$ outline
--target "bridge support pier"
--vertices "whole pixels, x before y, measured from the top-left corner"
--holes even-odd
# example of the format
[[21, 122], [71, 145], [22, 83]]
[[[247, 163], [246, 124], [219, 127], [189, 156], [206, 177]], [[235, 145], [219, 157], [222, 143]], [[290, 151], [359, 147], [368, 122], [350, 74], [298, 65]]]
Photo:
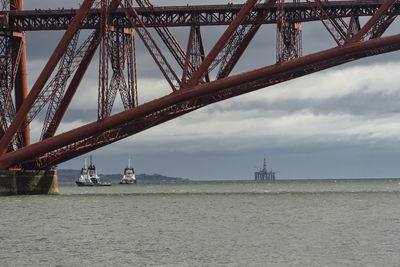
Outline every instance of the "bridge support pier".
[[18, 195], [41, 194], [56, 194], [59, 192], [57, 174], [57, 170], [21, 170], [17, 171], [13, 170], [0, 170], [0, 195]]

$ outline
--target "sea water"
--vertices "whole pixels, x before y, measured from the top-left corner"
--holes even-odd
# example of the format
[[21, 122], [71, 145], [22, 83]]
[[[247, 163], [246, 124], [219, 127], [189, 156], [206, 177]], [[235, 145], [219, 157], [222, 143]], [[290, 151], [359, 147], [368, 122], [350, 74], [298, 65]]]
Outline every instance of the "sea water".
[[0, 266], [398, 266], [400, 262], [400, 186], [396, 180], [381, 179], [377, 180], [321, 180], [260, 182], [246, 181], [214, 182], [193, 182], [174, 184], [152, 184], [114, 185], [110, 187], [78, 187], [74, 185], [60, 185], [60, 195], [44, 195], [0, 197]]

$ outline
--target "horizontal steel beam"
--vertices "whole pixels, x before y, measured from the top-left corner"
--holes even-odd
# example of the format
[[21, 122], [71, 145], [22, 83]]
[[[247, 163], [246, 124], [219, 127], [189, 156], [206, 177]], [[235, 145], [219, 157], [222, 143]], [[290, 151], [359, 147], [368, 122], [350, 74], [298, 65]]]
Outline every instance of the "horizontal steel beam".
[[[197, 25], [201, 26], [222, 25], [229, 25], [238, 13], [243, 5], [232, 4], [230, 5], [175, 6], [170, 7], [136, 8], [140, 18], [144, 23], [146, 27], [161, 27], [165, 26], [172, 27]], [[78, 10], [72, 9], [42, 10], [38, 9], [36, 10], [18, 11], [0, 12], [0, 28], [16, 31], [62, 30], [67, 28]], [[372, 16], [379, 8], [383, 1], [377, 0], [371, 1], [334, 1], [323, 4], [325, 11], [329, 14], [331, 18], [340, 18], [355, 16]], [[285, 3], [285, 21], [295, 23], [300, 22], [317, 21], [321, 18], [311, 8], [307, 3]], [[276, 23], [276, 5], [259, 5], [250, 12], [243, 24], [272, 24]], [[124, 12], [120, 9], [110, 10], [110, 24], [118, 28], [130, 28], [131, 24], [126, 18]], [[100, 9], [92, 9], [81, 25], [81, 29], [94, 29], [98, 28], [100, 17]], [[396, 15], [400, 15], [400, 3], [396, 3], [388, 14]], [[266, 16], [257, 16], [261, 12], [266, 12]], [[135, 23], [140, 27], [139, 23], [135, 19]]]
[[[0, 157], [0, 169], [6, 169], [17, 163], [43, 157], [50, 152], [56, 152], [63, 148], [67, 151], [71, 151], [74, 143], [99, 136], [106, 132], [120, 127], [121, 125], [136, 121], [169, 108], [185, 101], [198, 100], [198, 107], [259, 89], [267, 86], [285, 81], [331, 67], [365, 57], [400, 50], [400, 34], [361, 42], [352, 43], [305, 56], [279, 64], [268, 66], [248, 72], [228, 77], [175, 92], [171, 94], [111, 116], [101, 121], [97, 121], [50, 138], [45, 140], [6, 154]], [[108, 140], [95, 148], [97, 148], [120, 139]], [[162, 122], [171, 118], [159, 119]], [[133, 129], [130, 135], [136, 133]]]

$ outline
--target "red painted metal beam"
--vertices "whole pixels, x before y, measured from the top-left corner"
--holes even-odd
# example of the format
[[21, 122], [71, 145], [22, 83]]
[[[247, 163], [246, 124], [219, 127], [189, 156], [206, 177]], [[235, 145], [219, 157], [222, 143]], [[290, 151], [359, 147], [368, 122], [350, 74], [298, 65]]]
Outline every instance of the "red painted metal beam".
[[203, 62], [197, 70], [193, 73], [191, 78], [186, 85], [193, 86], [197, 84], [198, 82], [207, 71], [209, 67], [217, 56], [228, 42], [237, 29], [242, 23], [245, 18], [253, 8], [260, 0], [248, 0], [243, 6], [238, 14], [217, 42], [206, 57]]
[[[131, 109], [109, 117], [101, 121], [97, 121], [89, 124], [53, 137], [27, 147], [8, 153], [0, 158], [0, 169], [5, 169], [17, 163], [37, 157], [49, 152], [90, 137], [101, 134], [112, 129], [135, 120], [139, 120], [148, 115], [159, 111], [181, 102], [224, 91], [233, 88], [236, 90], [235, 95], [243, 94], [267, 85], [284, 81], [323, 69], [354, 60], [363, 57], [398, 50], [400, 49], [400, 34], [392, 36], [379, 38], [366, 41], [348, 44], [278, 64], [265, 67], [212, 82], [199, 85], [179, 91]], [[317, 63], [324, 63], [318, 68], [314, 68]], [[282, 79], [278, 77], [286, 75], [288, 78]], [[340, 59], [335, 61], [336, 57]], [[274, 76], [274, 80], [270, 79]], [[267, 84], [265, 80], [269, 81]]]
[[48, 130], [43, 134], [43, 139], [46, 139], [54, 135], [60, 124], [62, 119], [64, 116], [80, 84], [97, 49], [99, 44], [99, 37], [95, 36], [87, 52], [79, 66], [67, 89], [65, 94], [57, 109], [55, 114], [52, 120], [49, 125]]
[[[198, 43], [199, 47], [199, 51], [196, 52], [200, 55], [202, 63], [204, 61], [206, 52], [205, 51], [203, 39], [202, 34], [200, 28], [201, 27], [195, 27], [195, 39], [197, 39], [198, 40], [194, 40]], [[207, 82], [211, 81], [210, 80], [209, 76], [209, 72], [207, 70], [204, 74], [204, 80]]]
[[[253, 24], [251, 25], [246, 25], [246, 27], [242, 37], [235, 40], [237, 44], [233, 46], [233, 51], [228, 51], [227, 56], [225, 60], [221, 65], [217, 75], [217, 80], [228, 76], [236, 65], [239, 60], [249, 44], [256, 34], [261, 26], [261, 24]], [[263, 4], [266, 8], [270, 5], [275, 5], [276, 0], [268, 0]], [[258, 15], [259, 19], [263, 19], [269, 13], [263, 12]], [[244, 27], [244, 25], [241, 26]]]
[[79, 28], [81, 23], [85, 18], [88, 12], [94, 1], [95, 0], [85, 0], [81, 5], [81, 7], [76, 15], [53, 53], [27, 97], [24, 101], [19, 110], [16, 114], [12, 123], [0, 141], [0, 155], [4, 154], [16, 133], [21, 126], [34, 102], [37, 97], [53, 71], [75, 33]]
[[354, 37], [349, 40], [351, 42], [356, 42], [362, 40], [364, 37], [368, 32], [387, 11], [390, 8], [396, 3], [396, 0], [386, 0], [381, 6], [367, 22], [354, 36]]
[[186, 52], [183, 69], [182, 76], [182, 82], [185, 83], [188, 77], [188, 71], [190, 59], [193, 42], [195, 29], [195, 26], [191, 26], [190, 29], [189, 35]]
[[[190, 26], [194, 24], [198, 26], [213, 25], [229, 25], [240, 9], [243, 5], [237, 4], [230, 5], [224, 4], [219, 5], [175, 6], [154, 7], [154, 9], [144, 8], [136, 8], [140, 18], [144, 22], [146, 27], [166, 27]], [[77, 10], [67, 9], [69, 10], [34, 10], [19, 12], [9, 12], [10, 29], [15, 30], [35, 31], [44, 30], [63, 30], [67, 29]], [[379, 0], [372, 0], [364, 1], [356, 0], [354, 1], [331, 1], [323, 4], [325, 11], [333, 18], [342, 18], [354, 16], [372, 16], [379, 8], [383, 1]], [[285, 21], [291, 23], [296, 23], [320, 20], [319, 16], [304, 2], [296, 3], [285, 2], [285, 12], [286, 16]], [[276, 24], [276, 19], [275, 13], [277, 8], [273, 5], [257, 5], [246, 18], [244, 23], [257, 24]], [[110, 11], [110, 24], [118, 28], [125, 28], [130, 27], [130, 22], [124, 18], [124, 14], [121, 9]], [[87, 18], [82, 22], [81, 29], [97, 29], [99, 25], [100, 10], [91, 10]], [[391, 15], [399, 15], [400, 11], [400, 3], [395, 3]], [[256, 15], [263, 11], [268, 14], [263, 20], [259, 20]], [[3, 26], [0, 21], [0, 27]], [[141, 26], [137, 22], [137, 26]]]
[[[121, 0], [117, 0], [119, 3], [131, 25], [142, 40], [157, 65], [167, 81], [170, 85], [173, 91], [177, 91], [179, 89], [181, 82], [180, 80], [164, 56], [162, 52], [152, 37], [150, 33], [134, 8], [130, 2], [126, 2], [127, 7], [122, 4]], [[137, 26], [133, 18], [139, 23], [141, 27]]]
[[[100, 39], [104, 36], [99, 36], [101, 32], [97, 29], [93, 38], [92, 42], [89, 46], [87, 51], [75, 73], [75, 74], [70, 83], [63, 98], [60, 103], [50, 124], [47, 130], [43, 135], [43, 140], [53, 136], [56, 132], [78, 88], [96, 52], [100, 42]], [[118, 0], [113, 0], [110, 4], [109, 8], [114, 9], [118, 7]]]
[[[27, 71], [26, 51], [25, 34], [24, 32], [21, 32], [21, 40], [22, 44], [20, 48], [21, 50], [21, 54], [17, 72], [15, 82], [15, 99], [16, 111], [18, 111], [22, 105], [23, 101], [24, 101], [28, 94]], [[27, 125], [24, 128], [21, 136], [23, 138], [22, 142], [25, 146], [30, 144], [30, 128], [28, 123], [29, 119], [27, 115], [23, 123]], [[21, 11], [23, 10], [23, 0], [14, 0], [10, 2], [11, 10], [14, 6], [16, 10]]]
[[228, 76], [236, 65], [242, 55], [261, 26], [262, 25], [252, 25], [251, 27], [244, 37], [242, 41], [237, 47], [235, 51], [232, 56], [222, 69], [221, 68], [217, 76], [217, 80]]
[[[167, 27], [163, 26], [164, 27], [155, 27], [155, 29], [158, 34], [175, 59], [176, 61], [182, 69], [184, 68], [186, 55], [179, 43], [176, 39], [172, 33]], [[136, 0], [137, 4], [142, 8], [149, 8], [154, 9], [154, 7], [149, 0]], [[150, 16], [149, 18], [151, 19], [154, 24], [154, 18]], [[193, 68], [189, 65], [191, 67], [190, 71]]]
[[[311, 9], [319, 16], [320, 20], [325, 27], [326, 29], [338, 45], [342, 45], [346, 40], [347, 37], [346, 32], [341, 25], [337, 22], [335, 18], [332, 18], [330, 14], [326, 12], [320, 0], [314, 0], [314, 2], [310, 1], [311, 0], [306, 0]], [[342, 21], [344, 24], [345, 28], [348, 28], [346, 22]]]

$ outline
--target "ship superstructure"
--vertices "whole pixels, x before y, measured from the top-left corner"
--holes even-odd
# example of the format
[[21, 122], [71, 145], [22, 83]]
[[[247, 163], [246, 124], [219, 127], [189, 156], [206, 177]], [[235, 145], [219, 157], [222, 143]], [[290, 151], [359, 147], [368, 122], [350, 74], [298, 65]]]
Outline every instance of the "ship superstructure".
[[120, 184], [134, 184], [136, 183], [136, 179], [133, 167], [131, 165], [131, 159], [129, 158], [128, 162], [128, 166], [125, 168], [123, 177], [120, 182]]
[[112, 184], [110, 183], [104, 182], [100, 182], [100, 178], [97, 174], [96, 168], [92, 160], [92, 156], [90, 156], [90, 164], [91, 165], [87, 166], [87, 161], [85, 157], [85, 162], [84, 166], [81, 170], [81, 174], [79, 178], [75, 183], [79, 186], [109, 186]]
[[76, 182], [77, 185], [82, 186], [92, 186], [93, 184], [93, 183], [90, 178], [87, 164], [87, 160], [85, 157], [84, 162], [84, 166], [81, 170], [81, 174], [77, 181]]

